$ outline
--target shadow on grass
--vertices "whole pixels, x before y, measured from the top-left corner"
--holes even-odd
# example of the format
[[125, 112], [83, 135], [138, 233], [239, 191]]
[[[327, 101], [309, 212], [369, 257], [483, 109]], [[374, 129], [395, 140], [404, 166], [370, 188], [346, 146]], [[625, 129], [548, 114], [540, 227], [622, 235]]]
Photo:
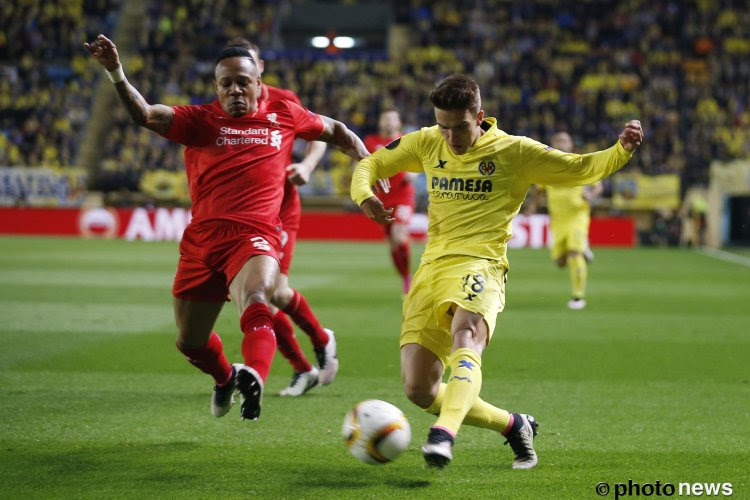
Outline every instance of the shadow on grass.
[[67, 481], [72, 474], [82, 479], [88, 476], [109, 476], [123, 479], [164, 483], [185, 483], [199, 478], [200, 474], [191, 474], [189, 466], [181, 470], [173, 466], [174, 459], [200, 450], [200, 444], [189, 442], [170, 442], [145, 445], [133, 445], [125, 443], [119, 446], [111, 446], [103, 448], [92, 448], [86, 447], [69, 450], [32, 449], [18, 450], [5, 449], [14, 454], [14, 467], [20, 472], [26, 469], [34, 470], [36, 474], [43, 476], [47, 482], [53, 483], [57, 480]]
[[293, 482], [295, 485], [303, 488], [339, 490], [356, 490], [360, 489], [385, 486], [400, 490], [411, 490], [430, 487], [431, 481], [394, 477], [390, 474], [383, 475], [380, 468], [365, 471], [358, 466], [355, 470], [337, 470], [333, 475], [330, 469], [314, 473], [308, 469], [306, 475]]

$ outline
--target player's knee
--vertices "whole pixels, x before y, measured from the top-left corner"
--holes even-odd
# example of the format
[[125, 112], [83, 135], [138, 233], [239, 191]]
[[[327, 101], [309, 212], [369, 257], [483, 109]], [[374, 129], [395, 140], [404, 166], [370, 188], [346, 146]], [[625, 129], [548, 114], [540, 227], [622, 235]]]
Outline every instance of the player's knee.
[[476, 324], [470, 324], [456, 330], [453, 335], [453, 349], [468, 348], [480, 354], [487, 342], [487, 336], [485, 331]]
[[404, 380], [404, 390], [405, 394], [410, 401], [424, 410], [429, 407], [435, 399], [438, 392], [431, 387], [417, 382]]
[[240, 293], [239, 304], [243, 309], [248, 307], [253, 304], [259, 303], [264, 304], [268, 306], [270, 302], [270, 293], [266, 290], [262, 288], [257, 288], [259, 289], [245, 290]]
[[286, 286], [279, 286], [274, 292], [271, 301], [273, 305], [282, 310], [290, 303], [294, 296], [294, 291], [290, 287]]
[[270, 301], [269, 298], [269, 293], [265, 290], [261, 289], [259, 290], [255, 290], [248, 293], [247, 296], [248, 305], [258, 303], [262, 303], [268, 305]]

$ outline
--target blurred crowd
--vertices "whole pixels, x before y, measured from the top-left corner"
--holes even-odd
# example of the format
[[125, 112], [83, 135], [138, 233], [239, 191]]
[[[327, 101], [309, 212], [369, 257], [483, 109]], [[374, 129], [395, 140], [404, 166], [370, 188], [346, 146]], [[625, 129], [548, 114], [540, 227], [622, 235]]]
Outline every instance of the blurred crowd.
[[[293, 8], [293, 2], [204, 0], [150, 2], [137, 34], [136, 51], [124, 55], [126, 74], [149, 101], [169, 104], [206, 103], [214, 98], [212, 78], [214, 54], [231, 38], [244, 35], [258, 44], [266, 61], [265, 83], [295, 90], [309, 109], [340, 119], [361, 135], [375, 132], [378, 113], [386, 107], [398, 108], [408, 129], [431, 125], [434, 120], [426, 95], [437, 80], [453, 72], [470, 73], [483, 90], [483, 107], [506, 132], [547, 141], [555, 130], [569, 130], [581, 153], [610, 146], [626, 120], [639, 117], [647, 134], [646, 143], [629, 168], [650, 174], [673, 173], [680, 175], [684, 187], [707, 183], [709, 161], [750, 156], [750, 8], [745, 0], [666, 0], [509, 2], [500, 0], [417, 0], [393, 2], [394, 21], [405, 27], [401, 49], [391, 51], [390, 57], [348, 58], [286, 52], [277, 34], [284, 9]], [[42, 2], [17, 0], [3, 6], [0, 37], [0, 121], [0, 165], [72, 164], [95, 82], [103, 76], [83, 60], [82, 41], [99, 32], [112, 33], [119, 2], [115, 0]], [[101, 169], [112, 173], [107, 189], [123, 186], [136, 191], [144, 173], [155, 169], [177, 171], [182, 168], [180, 148], [131, 124], [123, 108], [116, 109], [101, 154]], [[330, 152], [311, 191], [338, 193], [345, 192], [347, 161]]]
[[81, 44], [94, 33], [112, 32], [116, 23], [120, 0], [64, 0], [44, 2], [40, 0], [14, 0], [0, 4], [0, 166], [69, 166], [74, 164], [83, 129], [88, 117], [95, 82], [101, 77], [99, 72], [92, 72]]

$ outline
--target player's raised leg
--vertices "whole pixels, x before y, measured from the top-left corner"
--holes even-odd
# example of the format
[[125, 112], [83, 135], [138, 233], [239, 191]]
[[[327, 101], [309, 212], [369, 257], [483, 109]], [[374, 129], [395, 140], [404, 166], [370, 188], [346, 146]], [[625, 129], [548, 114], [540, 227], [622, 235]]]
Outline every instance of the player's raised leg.
[[431, 427], [427, 443], [422, 450], [428, 465], [444, 466], [450, 459], [450, 450], [463, 420], [479, 394], [482, 382], [481, 361], [481, 353], [486, 345], [488, 337], [487, 327], [481, 315], [456, 307], [451, 327], [453, 343], [452, 353], [448, 359], [448, 368], [450, 368], [450, 376], [447, 382], [439, 416], [435, 424]]
[[[403, 344], [401, 350], [401, 370], [405, 393], [410, 400], [425, 411], [434, 415], [443, 417], [430, 431], [427, 442], [422, 449], [423, 453], [428, 464], [440, 467], [447, 465], [452, 459], [452, 446], [457, 430], [455, 409], [459, 408], [459, 413], [463, 411], [462, 400], [467, 395], [461, 394], [460, 379], [451, 380], [447, 384], [441, 382], [445, 366], [441, 358], [425, 345], [435, 345], [431, 333], [422, 333], [416, 337], [427, 344], [413, 343]], [[506, 438], [506, 443], [511, 445], [515, 455], [513, 469], [530, 468], [536, 465], [537, 458], [533, 448], [533, 441], [537, 425], [533, 417], [517, 413], [512, 413], [489, 404], [476, 395], [461, 423], [495, 431]], [[467, 361], [456, 348], [453, 354], [444, 353], [446, 364], [461, 365], [461, 361], [472, 362], [470, 357]], [[443, 412], [447, 389], [450, 382], [454, 382], [453, 411]], [[455, 376], [462, 377], [461, 370], [468, 371], [470, 378], [476, 379], [475, 373], [464, 366], [451, 373], [451, 379]], [[414, 338], [409, 334], [405, 334], [406, 338]], [[476, 348], [481, 351], [481, 343]], [[469, 316], [473, 320], [477, 320], [473, 316]]]
[[229, 286], [230, 295], [238, 307], [240, 314], [240, 324], [243, 334], [242, 351], [244, 365], [235, 364], [237, 387], [243, 399], [241, 412], [243, 419], [255, 420], [259, 417], [264, 384], [270, 370], [276, 348], [276, 340], [273, 328], [273, 321], [269, 308], [269, 302], [276, 285], [279, 267], [277, 260], [270, 256], [261, 254], [252, 256], [242, 267], [232, 280]]
[[178, 332], [176, 346], [185, 356], [188, 361], [202, 371], [212, 376], [215, 382], [215, 386], [211, 401], [211, 411], [214, 416], [221, 417], [229, 411], [234, 401], [233, 393], [235, 388], [233, 368], [227, 360], [224, 354], [221, 340], [218, 334], [212, 330], [224, 302], [204, 302], [188, 300], [175, 297], [174, 302], [174, 309]]

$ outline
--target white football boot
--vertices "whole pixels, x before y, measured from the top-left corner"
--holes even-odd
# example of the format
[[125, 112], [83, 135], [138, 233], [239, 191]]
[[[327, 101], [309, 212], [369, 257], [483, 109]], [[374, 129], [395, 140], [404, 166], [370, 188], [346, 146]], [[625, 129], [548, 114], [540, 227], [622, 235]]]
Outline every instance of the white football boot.
[[294, 397], [301, 396], [318, 384], [318, 379], [319, 371], [313, 365], [310, 370], [306, 372], [295, 372], [293, 375], [289, 386], [282, 390], [279, 394], [281, 396], [290, 396]]
[[222, 417], [228, 413], [235, 402], [234, 393], [236, 389], [236, 372], [234, 367], [232, 367], [232, 373], [229, 382], [223, 386], [215, 386], [214, 389], [211, 400], [211, 412], [214, 417]]
[[336, 343], [334, 332], [331, 330], [326, 328], [323, 330], [328, 334], [329, 338], [328, 342], [324, 348], [315, 349], [316, 356], [318, 361], [319, 371], [318, 381], [322, 385], [329, 385], [335, 378], [339, 368], [339, 362], [337, 358]]
[[572, 299], [568, 301], [567, 306], [569, 309], [574, 310], [581, 310], [585, 308], [586, 306], [586, 301], [582, 298], [572, 298]]
[[452, 436], [447, 432], [441, 429], [432, 427], [430, 430], [427, 442], [421, 449], [423, 456], [428, 466], [442, 468], [449, 464], [452, 459], [452, 448], [454, 440]]
[[241, 405], [241, 416], [243, 420], [258, 420], [261, 409], [261, 403], [264, 386], [262, 379], [256, 370], [243, 364], [232, 364], [236, 371], [235, 381], [237, 389], [240, 393], [242, 402]]

